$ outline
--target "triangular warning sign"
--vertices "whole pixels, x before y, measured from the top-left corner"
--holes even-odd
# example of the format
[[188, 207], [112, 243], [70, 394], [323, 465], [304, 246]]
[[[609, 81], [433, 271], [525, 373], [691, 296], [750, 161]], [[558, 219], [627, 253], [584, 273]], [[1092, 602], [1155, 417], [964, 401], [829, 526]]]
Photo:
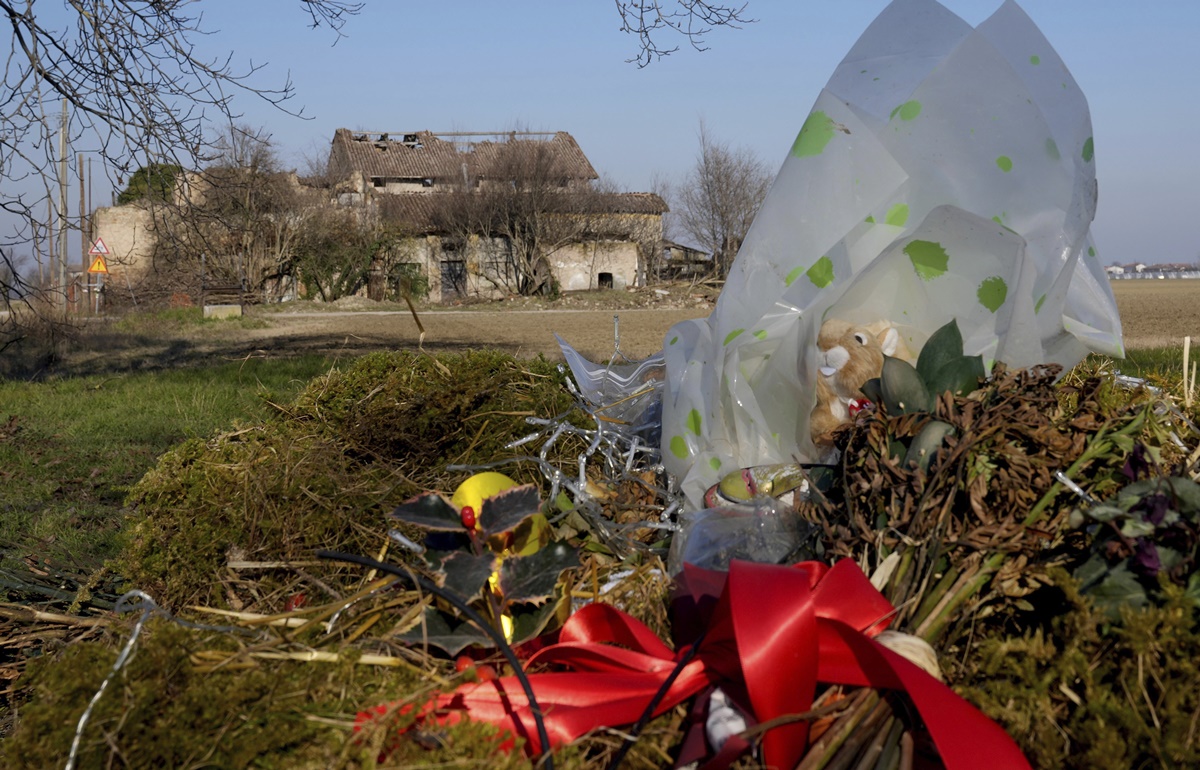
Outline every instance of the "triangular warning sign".
[[109, 271], [103, 256], [97, 256], [87, 271], [89, 273], [108, 274]]
[[110, 253], [102, 238], [97, 238], [97, 239], [89, 250], [89, 255], [107, 255]]

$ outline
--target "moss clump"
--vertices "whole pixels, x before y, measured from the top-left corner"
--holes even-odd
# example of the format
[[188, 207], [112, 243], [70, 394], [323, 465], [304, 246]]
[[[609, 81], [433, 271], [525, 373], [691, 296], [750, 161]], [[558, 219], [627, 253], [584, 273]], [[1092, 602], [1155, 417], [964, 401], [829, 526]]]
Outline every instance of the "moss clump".
[[[82, 736], [78, 768], [124, 767], [137, 768], [197, 767], [324, 768], [369, 759], [365, 750], [345, 743], [354, 709], [399, 678], [395, 672], [345, 665], [283, 663], [200, 671], [192, 663], [191, 654], [204, 649], [235, 649], [228, 637], [187, 629], [162, 621], [152, 621], [140, 641], [135, 655], [100, 697]], [[0, 745], [0, 765], [34, 770], [65, 765], [79, 717], [116, 659], [117, 649], [104, 643], [86, 642], [70, 646], [59, 656], [32, 664], [24, 680], [34, 693], [33, 701], [23, 707], [19, 728]], [[419, 681], [405, 683], [415, 690]]]
[[1063, 570], [1052, 575], [1061, 592], [1063, 611], [1043, 626], [1017, 634], [998, 626], [987, 628], [952, 678], [958, 683], [956, 689], [1009, 731], [1025, 750], [1033, 766], [1122, 770], [1134, 767], [1200, 767], [1200, 729], [1197, 725], [1200, 703], [1200, 628], [1195, 605], [1180, 588], [1164, 581], [1164, 604], [1140, 610], [1125, 609], [1119, 622], [1112, 622], [1106, 613], [1079, 595], [1077, 583]]
[[[317, 547], [368, 553], [378, 551], [388, 527], [383, 515], [400, 502], [428, 488], [451, 488], [456, 480], [444, 471], [449, 463], [485, 463], [516, 455], [502, 446], [529, 431], [525, 415], [551, 416], [569, 408], [572, 402], [554, 365], [546, 360], [522, 361], [490, 350], [435, 357], [418, 353], [373, 354], [316, 379], [275, 419], [204, 441], [192, 440], [167, 453], [130, 493], [133, 519], [114, 570], [170, 608], [196, 602], [229, 603], [228, 593], [215, 579], [228, 555], [247, 560], [309, 560]], [[526, 468], [524, 481], [534, 481], [533, 470]]]

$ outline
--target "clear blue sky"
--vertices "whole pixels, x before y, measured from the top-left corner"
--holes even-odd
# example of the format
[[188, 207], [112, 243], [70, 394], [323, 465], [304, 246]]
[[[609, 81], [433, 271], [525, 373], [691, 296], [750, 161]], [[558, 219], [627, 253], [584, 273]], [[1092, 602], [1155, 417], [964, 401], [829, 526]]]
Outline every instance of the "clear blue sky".
[[[680, 179], [695, 160], [697, 125], [702, 117], [714, 138], [753, 150], [773, 168], [780, 164], [820, 89], [861, 32], [886, 4], [885, 0], [749, 0], [747, 14], [759, 21], [738, 30], [720, 29], [707, 36], [708, 52], [693, 51], [680, 39], [680, 51], [641, 70], [625, 61], [636, 53], [636, 39], [619, 32], [616, 11], [609, 0], [559, 0], [403, 2], [399, 0], [367, 0], [362, 14], [349, 20], [339, 41], [328, 29], [310, 30], [298, 3], [255, 0], [203, 0], [190, 8], [205, 13], [205, 27], [214, 31], [201, 45], [214, 55], [233, 49], [236, 61], [266, 63], [258, 83], [274, 86], [290, 73], [309, 121], [294, 119], [245, 97], [234, 102], [249, 124], [268, 128], [285, 159], [298, 166], [301, 151], [324, 153], [335, 127], [375, 130], [494, 131], [520, 127], [571, 132], [599, 172], [627, 190], [646, 190], [655, 175]], [[1200, 217], [1200, 154], [1195, 149], [1200, 110], [1196, 89], [1200, 66], [1196, 37], [1200, 29], [1200, 1], [1166, 0], [1138, 3], [1097, 0], [1028, 0], [1021, 4], [1061, 55], [1090, 101], [1101, 199], [1093, 232], [1104, 261], [1195, 261], [1200, 253], [1195, 221]], [[945, 6], [975, 25], [997, 8], [1000, 0], [944, 0]]]

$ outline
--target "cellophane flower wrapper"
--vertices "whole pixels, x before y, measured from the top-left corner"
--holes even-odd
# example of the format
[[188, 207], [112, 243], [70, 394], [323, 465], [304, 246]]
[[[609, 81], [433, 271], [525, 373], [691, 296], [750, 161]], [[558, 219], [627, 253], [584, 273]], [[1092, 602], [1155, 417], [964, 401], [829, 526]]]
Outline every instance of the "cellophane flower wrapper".
[[1098, 201], [1092, 131], [1086, 99], [1054, 49], [1016, 2], [1006, 2], [976, 29], [933, 0], [896, 0], [871, 24], [833, 74], [805, 121], [737, 257], [711, 317], [677, 324], [666, 333], [662, 447], [665, 467], [678, 479], [691, 507], [699, 508], [705, 490], [735, 468], [815, 458], [807, 424], [815, 398], [817, 333], [827, 317], [863, 324], [885, 319], [896, 325], [907, 348], [915, 353], [933, 331], [955, 318], [963, 334], [965, 353], [1017, 368], [1051, 362], [1070, 368], [1092, 351], [1123, 356], [1119, 314], [1089, 231]]

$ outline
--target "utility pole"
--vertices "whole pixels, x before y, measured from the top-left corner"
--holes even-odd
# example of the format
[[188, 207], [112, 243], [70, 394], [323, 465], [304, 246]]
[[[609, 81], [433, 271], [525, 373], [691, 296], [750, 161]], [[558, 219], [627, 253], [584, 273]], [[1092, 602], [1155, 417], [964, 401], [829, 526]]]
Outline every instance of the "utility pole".
[[35, 219], [31, 216], [32, 234], [32, 243], [38, 269], [38, 291], [44, 290], [44, 269], [42, 247], [39, 232], [38, 224]]
[[[56, 270], [56, 257], [54, 221], [54, 206], [52, 198], [47, 196], [47, 212], [46, 233], [48, 282], [53, 283], [55, 279]], [[44, 291], [47, 287], [45, 283], [42, 287]]]
[[77, 156], [78, 164], [78, 176], [80, 181], [79, 198], [79, 221], [81, 244], [81, 294], [77, 299], [77, 313], [81, 315], [88, 311], [92, 279], [88, 271], [89, 266], [88, 259], [88, 231], [86, 215], [86, 191], [84, 171], [84, 156], [80, 152]]
[[59, 262], [58, 260], [59, 286], [62, 295], [62, 307], [65, 320], [68, 307], [68, 293], [66, 279], [67, 245], [66, 231], [67, 191], [67, 133], [68, 123], [67, 100], [64, 96], [62, 100], [62, 114], [59, 147], [60, 152], [59, 167], [59, 193], [58, 224]]

